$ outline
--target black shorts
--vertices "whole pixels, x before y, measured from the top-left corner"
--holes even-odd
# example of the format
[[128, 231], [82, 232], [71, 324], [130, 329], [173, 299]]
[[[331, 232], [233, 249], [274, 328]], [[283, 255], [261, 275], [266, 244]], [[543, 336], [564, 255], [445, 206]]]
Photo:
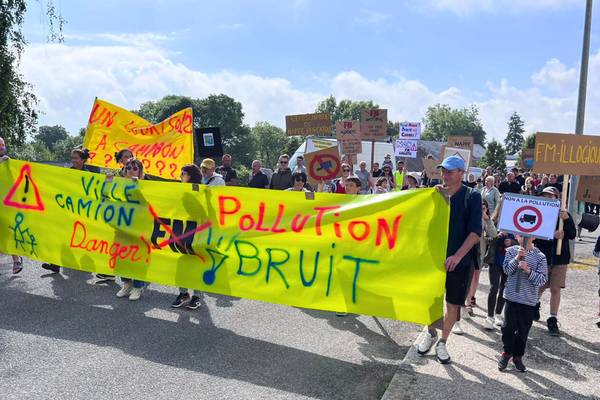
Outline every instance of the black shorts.
[[452, 271], [447, 273], [445, 288], [446, 290], [446, 302], [455, 305], [460, 306], [464, 305], [468, 292], [470, 279], [469, 278], [471, 268], [467, 267], [457, 267]]

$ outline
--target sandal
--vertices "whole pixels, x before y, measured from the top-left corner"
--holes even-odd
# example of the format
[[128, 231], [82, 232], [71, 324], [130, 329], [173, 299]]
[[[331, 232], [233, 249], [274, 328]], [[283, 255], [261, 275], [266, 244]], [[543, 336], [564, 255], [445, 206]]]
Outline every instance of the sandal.
[[23, 270], [23, 266], [22, 264], [23, 262], [22, 257], [19, 257], [20, 261], [14, 261], [13, 266], [13, 274], [18, 274]]

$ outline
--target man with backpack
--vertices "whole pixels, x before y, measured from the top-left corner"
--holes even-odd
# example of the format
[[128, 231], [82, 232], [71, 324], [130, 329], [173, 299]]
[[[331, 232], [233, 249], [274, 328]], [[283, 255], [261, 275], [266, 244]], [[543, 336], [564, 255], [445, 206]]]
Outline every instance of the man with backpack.
[[[482, 200], [479, 192], [463, 185], [462, 180], [465, 170], [465, 162], [459, 157], [453, 156], [445, 159], [437, 168], [442, 168], [442, 176], [444, 183], [450, 191], [450, 214], [447, 253], [445, 268], [447, 272], [446, 283], [446, 300], [447, 310], [443, 320], [443, 330], [436, 347], [436, 354], [439, 362], [443, 364], [451, 363], [451, 359], [446, 348], [446, 342], [457, 319], [460, 308], [465, 302], [469, 286], [469, 276], [473, 258], [472, 250], [482, 234]], [[430, 325], [416, 351], [422, 356], [428, 353], [437, 339], [437, 330]]]

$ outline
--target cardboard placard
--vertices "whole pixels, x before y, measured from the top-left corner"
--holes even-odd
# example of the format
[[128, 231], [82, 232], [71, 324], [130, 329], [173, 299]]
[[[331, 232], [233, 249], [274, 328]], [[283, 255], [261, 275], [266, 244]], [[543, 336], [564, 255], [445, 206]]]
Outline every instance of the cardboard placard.
[[394, 144], [395, 152], [395, 156], [400, 157], [413, 158], [417, 158], [417, 140], [409, 140], [397, 139]]
[[400, 126], [399, 137], [401, 139], [408, 139], [419, 140], [421, 135], [421, 122], [402, 122]]
[[520, 167], [524, 169], [532, 170], [533, 169], [534, 161], [534, 149], [523, 149], [521, 153], [521, 160]]
[[328, 148], [335, 146], [339, 146], [337, 142], [330, 142], [325, 140], [311, 139], [307, 139], [306, 149], [305, 153], [309, 153]]
[[425, 172], [430, 179], [437, 179], [441, 181], [441, 169], [436, 168], [438, 167], [436, 166], [440, 164], [440, 161], [432, 159], [424, 158], [422, 158], [422, 160]]
[[441, 160], [445, 159], [452, 156], [457, 156], [461, 158], [465, 161], [465, 165], [467, 169], [470, 165], [471, 159], [471, 151], [467, 149], [463, 148], [455, 148], [443, 146], [442, 149], [442, 155]]
[[549, 240], [553, 240], [561, 202], [561, 199], [551, 199], [533, 196], [529, 196], [509, 193], [508, 192], [503, 194], [503, 202], [499, 221], [498, 230], [503, 232], [516, 234], [524, 236]]
[[361, 126], [360, 121], [356, 120], [349, 121], [336, 121], [336, 136], [341, 145], [341, 153], [346, 155], [353, 154], [360, 154], [362, 151]]
[[332, 122], [330, 113], [316, 113], [314, 114], [307, 114], [286, 116], [286, 132], [287, 136], [302, 135], [300, 136], [317, 135], [330, 134]]
[[309, 182], [312, 184], [319, 184], [322, 180], [326, 181], [337, 178], [342, 176], [341, 159], [338, 146], [305, 154], [305, 164], [307, 168]]
[[584, 175], [596, 176], [600, 175], [600, 136], [566, 134], [554, 133], [537, 132], [534, 153], [535, 157], [533, 169], [534, 173], [557, 174]]
[[362, 138], [370, 140], [377, 139], [385, 139], [387, 135], [387, 124], [388, 120], [387, 115], [387, 109], [363, 109], [361, 113], [361, 128]]
[[581, 176], [579, 182], [578, 189], [576, 195], [576, 200], [583, 202], [595, 204], [600, 204], [600, 176]]

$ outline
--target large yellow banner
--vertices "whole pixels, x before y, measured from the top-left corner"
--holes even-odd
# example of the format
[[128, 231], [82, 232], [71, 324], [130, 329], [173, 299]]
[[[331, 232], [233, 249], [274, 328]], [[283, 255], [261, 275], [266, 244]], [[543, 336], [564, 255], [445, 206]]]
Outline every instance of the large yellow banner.
[[106, 168], [120, 169], [114, 158], [115, 153], [122, 149], [129, 148], [134, 155], [142, 161], [146, 173], [168, 179], [177, 179], [182, 166], [193, 162], [193, 122], [192, 109], [188, 108], [178, 112], [159, 124], [153, 125], [135, 114], [104, 101], [96, 99], [91, 112], [83, 145], [90, 150], [90, 165]]
[[270, 192], [259, 189], [228, 187], [210, 187], [181, 183], [146, 181], [136, 182], [126, 178], [107, 179], [104, 175], [12, 160], [0, 164], [0, 249], [9, 254], [18, 254], [65, 267], [258, 300], [300, 307], [371, 315], [427, 324], [442, 317], [449, 207], [442, 196], [433, 189], [421, 189], [377, 195], [358, 196], [318, 193], [311, 200], [302, 192]]

